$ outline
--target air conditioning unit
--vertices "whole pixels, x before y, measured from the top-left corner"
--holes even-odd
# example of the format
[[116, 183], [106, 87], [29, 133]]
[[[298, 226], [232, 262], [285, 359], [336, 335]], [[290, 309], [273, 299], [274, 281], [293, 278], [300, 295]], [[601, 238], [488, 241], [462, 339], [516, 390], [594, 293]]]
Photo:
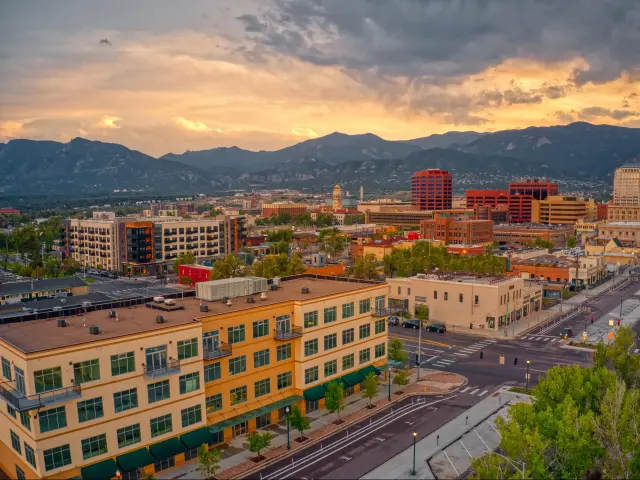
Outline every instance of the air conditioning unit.
[[263, 301], [267, 299], [267, 293], [265, 292], [261, 292], [261, 293], [260, 297]]
[[229, 298], [228, 296], [224, 296], [223, 298], [222, 296], [222, 303], [227, 303], [229, 302]]
[[60, 327], [66, 327], [67, 325], [65, 319], [58, 319], [57, 322], [57, 326]]
[[53, 311], [61, 311], [62, 309], [62, 307], [60, 306], [55, 306], [54, 308], [53, 306]]
[[255, 303], [255, 301], [254, 297], [247, 297], [247, 300], [246, 298], [247, 303]]
[[115, 318], [116, 316], [116, 311], [114, 310], [110, 310], [109, 313], [109, 318]]
[[156, 303], [161, 303], [165, 301], [164, 297], [160, 296], [157, 296], [153, 298], [153, 301]]
[[231, 300], [229, 298], [226, 303], [228, 305], [226, 306], [231, 306], [232, 304]]
[[209, 310], [209, 306], [207, 305], [200, 305], [200, 312], [208, 312]]
[[301, 291], [303, 295], [304, 294], [309, 294], [309, 288], [307, 287], [302, 287]]
[[82, 303], [82, 307], [87, 308], [91, 306], [91, 302], [85, 301], [83, 302]]
[[156, 315], [156, 323], [161, 324], [161, 323], [165, 323], [166, 321], [163, 315]]
[[164, 304], [170, 306], [176, 305], [175, 304], [175, 300], [173, 299], [166, 299], [165, 301], [164, 299]]
[[89, 333], [93, 335], [97, 335], [100, 334], [100, 330], [98, 325], [91, 325], [89, 328]]

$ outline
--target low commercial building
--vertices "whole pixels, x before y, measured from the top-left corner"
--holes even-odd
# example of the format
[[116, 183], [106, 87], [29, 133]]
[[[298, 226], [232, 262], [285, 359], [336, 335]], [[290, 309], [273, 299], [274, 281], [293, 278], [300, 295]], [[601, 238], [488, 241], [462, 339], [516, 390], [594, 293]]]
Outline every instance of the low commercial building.
[[607, 218], [609, 222], [640, 222], [640, 206], [627, 205], [623, 205], [609, 204], [607, 208]]
[[29, 301], [53, 298], [60, 298], [70, 296], [84, 295], [88, 294], [88, 283], [77, 277], [74, 276], [70, 277], [63, 277], [52, 279], [45, 279], [10, 283], [0, 284], [0, 305], [18, 304]]
[[536, 223], [556, 225], [570, 225], [574, 224], [581, 219], [596, 217], [596, 203], [591, 199], [586, 199], [582, 197], [570, 196], [549, 196], [543, 200], [533, 200], [532, 207], [532, 222]]
[[601, 225], [598, 230], [598, 235], [599, 243], [607, 242], [615, 237], [624, 247], [635, 247], [640, 246], [640, 222], [626, 221], [621, 221], [619, 222], [608, 222]]
[[542, 240], [551, 242], [555, 246], [560, 246], [564, 247], [568, 238], [574, 235], [573, 227], [569, 225], [552, 225], [530, 224], [500, 224], [493, 227], [493, 241], [503, 244], [511, 245], [513, 244], [526, 246], [535, 242], [538, 237]]
[[361, 213], [372, 212], [376, 213], [379, 212], [396, 212], [409, 211], [413, 209], [411, 202], [405, 202], [392, 199], [380, 199], [366, 202], [359, 202], [357, 208]]
[[431, 220], [423, 220], [421, 223], [421, 238], [428, 240], [440, 240], [446, 245], [456, 244], [465, 245], [487, 244], [492, 242], [493, 236], [493, 222], [490, 220], [479, 220], [461, 217], [451, 217], [447, 215], [436, 214], [435, 218]]
[[528, 279], [568, 285], [580, 289], [600, 283], [606, 275], [606, 270], [604, 258], [595, 256], [587, 256], [575, 257], [559, 255], [543, 255], [538, 257], [512, 262], [509, 275], [516, 275]]
[[[410, 210], [412, 211], [390, 212], [365, 212], [365, 223], [371, 223], [381, 225], [389, 225], [403, 227], [420, 226], [420, 222], [424, 220], [430, 220], [434, 218], [436, 211], [420, 210]], [[473, 210], [465, 209], [440, 210], [440, 213], [446, 213], [451, 215], [466, 216], [472, 217], [474, 213]]]
[[464, 329], [477, 328], [497, 329], [520, 321], [541, 308], [542, 290], [538, 285], [526, 286], [524, 279], [504, 276], [487, 276], [460, 274], [429, 274], [406, 278], [389, 278], [389, 305], [405, 308], [413, 312], [421, 303], [429, 306], [429, 318], [431, 322], [445, 324], [448, 329], [460, 328]]
[[359, 281], [341, 282], [329, 277], [301, 276], [282, 278], [274, 288], [260, 294], [232, 298], [230, 303], [187, 298], [177, 303], [153, 303], [129, 308], [97, 311], [80, 316], [0, 325], [0, 358], [4, 380], [0, 392], [4, 428], [0, 429], [0, 468], [21, 478], [113, 478], [118, 470], [122, 479], [139, 479], [139, 467], [149, 476], [195, 459], [200, 444], [217, 445], [282, 420], [287, 406], [298, 405], [304, 414], [323, 406], [327, 382], [340, 379], [348, 396], [358, 391], [364, 376], [386, 363], [386, 283]]
[[265, 203], [261, 205], [262, 217], [277, 216], [286, 213], [294, 217], [306, 214], [308, 211], [308, 206], [304, 204], [298, 203], [288, 203], [283, 202], [279, 203]]

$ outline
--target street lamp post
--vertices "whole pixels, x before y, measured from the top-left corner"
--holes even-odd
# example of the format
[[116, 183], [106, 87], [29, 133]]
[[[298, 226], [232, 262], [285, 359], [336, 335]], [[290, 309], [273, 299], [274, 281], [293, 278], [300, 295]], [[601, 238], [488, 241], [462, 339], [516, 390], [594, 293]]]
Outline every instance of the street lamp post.
[[526, 390], [528, 391], [529, 378], [530, 374], [529, 372], [530, 366], [530, 360], [527, 360], [527, 364], [526, 381]]
[[413, 464], [412, 475], [416, 476], [416, 442], [417, 432], [413, 432]]
[[290, 440], [290, 422], [289, 418], [290, 408], [288, 405], [285, 409], [286, 414], [287, 434], [287, 449], [289, 450], [291, 449]]
[[388, 366], [388, 400], [391, 401], [391, 368], [392, 367]]

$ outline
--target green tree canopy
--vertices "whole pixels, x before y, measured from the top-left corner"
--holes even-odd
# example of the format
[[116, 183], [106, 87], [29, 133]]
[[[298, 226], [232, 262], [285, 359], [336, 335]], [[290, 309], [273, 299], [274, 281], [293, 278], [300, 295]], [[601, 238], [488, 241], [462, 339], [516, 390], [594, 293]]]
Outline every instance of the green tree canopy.
[[371, 254], [366, 254], [363, 258], [359, 258], [355, 260], [354, 264], [349, 267], [347, 275], [360, 279], [370, 280], [378, 278], [377, 267], [377, 261], [375, 255]]
[[177, 271], [179, 266], [182, 265], [192, 265], [196, 263], [196, 259], [194, 254], [191, 252], [187, 252], [185, 253], [179, 254], [174, 260], [174, 266], [176, 271]]
[[389, 343], [388, 352], [388, 358], [395, 361], [400, 362], [404, 362], [409, 359], [409, 353], [404, 349], [403, 342], [399, 339], [395, 338]]
[[212, 280], [245, 276], [246, 274], [246, 268], [242, 260], [232, 254], [228, 254], [223, 258], [215, 261], [212, 268], [211, 277]]
[[290, 423], [293, 428], [299, 431], [301, 440], [304, 436], [304, 431], [310, 429], [310, 423], [308, 419], [302, 414], [298, 406], [293, 405], [290, 419]]
[[346, 406], [344, 395], [344, 387], [342, 383], [335, 381], [331, 381], [328, 385], [327, 390], [325, 396], [325, 408], [331, 413], [336, 413], [339, 421], [340, 421], [340, 414]]

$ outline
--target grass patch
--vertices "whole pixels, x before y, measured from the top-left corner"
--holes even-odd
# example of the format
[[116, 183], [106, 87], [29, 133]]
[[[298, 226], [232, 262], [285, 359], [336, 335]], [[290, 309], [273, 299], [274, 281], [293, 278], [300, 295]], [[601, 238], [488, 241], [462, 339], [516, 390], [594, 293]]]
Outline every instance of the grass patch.
[[509, 389], [510, 392], [520, 393], [524, 394], [528, 394], [531, 393], [524, 388], [524, 387], [514, 386]]
[[92, 284], [96, 282], [96, 280], [92, 278], [87, 278], [85, 281], [87, 282], [85, 283]]

